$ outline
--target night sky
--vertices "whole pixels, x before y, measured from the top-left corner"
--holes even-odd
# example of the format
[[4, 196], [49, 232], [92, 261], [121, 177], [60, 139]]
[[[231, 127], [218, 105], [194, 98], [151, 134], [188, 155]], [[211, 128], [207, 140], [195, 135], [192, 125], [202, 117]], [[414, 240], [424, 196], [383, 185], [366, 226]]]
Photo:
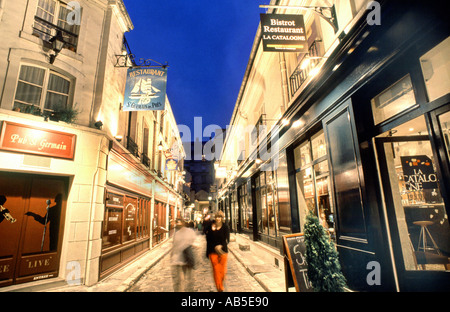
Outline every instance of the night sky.
[[258, 8], [262, 4], [269, 4], [270, 0], [208, 0], [180, 1], [176, 0], [150, 1], [146, 0], [123, 0], [135, 29], [125, 35], [133, 54], [138, 58], [152, 59], [163, 64], [168, 62], [167, 93], [177, 124], [189, 126], [194, 137], [194, 117], [202, 117], [202, 128], [214, 124], [224, 128], [229, 124], [249, 58], [254, 39], [259, 23], [260, 13], [265, 13], [265, 9]]

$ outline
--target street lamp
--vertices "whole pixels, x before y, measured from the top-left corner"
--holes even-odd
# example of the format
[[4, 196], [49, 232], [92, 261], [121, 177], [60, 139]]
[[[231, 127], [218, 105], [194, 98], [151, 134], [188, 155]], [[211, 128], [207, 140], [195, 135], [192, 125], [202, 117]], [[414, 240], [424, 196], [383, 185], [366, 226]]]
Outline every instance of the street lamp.
[[65, 43], [64, 38], [61, 31], [59, 30], [58, 29], [56, 35], [49, 40], [49, 41], [52, 45], [52, 50], [56, 53], [51, 55], [50, 56], [50, 61], [49, 59], [50, 64], [53, 64], [56, 58], [56, 57], [59, 53], [64, 47]]

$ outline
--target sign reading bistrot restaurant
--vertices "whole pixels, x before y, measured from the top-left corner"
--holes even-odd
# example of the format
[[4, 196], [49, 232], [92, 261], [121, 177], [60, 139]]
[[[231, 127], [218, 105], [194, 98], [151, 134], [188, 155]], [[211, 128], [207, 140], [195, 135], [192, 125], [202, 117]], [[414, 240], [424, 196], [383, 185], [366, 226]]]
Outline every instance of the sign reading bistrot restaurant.
[[297, 52], [308, 53], [308, 45], [304, 22], [303, 15], [284, 14], [260, 14], [262, 36], [263, 42], [263, 51], [268, 52], [279, 52], [283, 51], [288, 52]]
[[123, 107], [124, 111], [160, 110], [165, 110], [165, 101], [167, 77], [167, 68], [129, 68], [127, 72], [127, 76]]

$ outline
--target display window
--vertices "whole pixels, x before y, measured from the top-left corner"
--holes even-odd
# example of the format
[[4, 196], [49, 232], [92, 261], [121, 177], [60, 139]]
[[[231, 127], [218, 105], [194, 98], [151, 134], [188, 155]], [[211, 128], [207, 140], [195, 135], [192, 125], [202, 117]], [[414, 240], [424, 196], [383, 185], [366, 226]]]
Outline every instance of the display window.
[[264, 234], [273, 237], [277, 237], [279, 234], [279, 217], [277, 185], [276, 179], [277, 171], [267, 170], [269, 171], [262, 171], [256, 179], [260, 183], [257, 183], [255, 195], [256, 197], [256, 206], [258, 221], [258, 230], [260, 234]]
[[252, 229], [253, 225], [253, 214], [251, 209], [251, 205], [248, 205], [248, 201], [247, 184], [245, 183], [238, 188], [239, 196], [239, 201], [241, 212], [241, 227], [248, 230]]
[[106, 249], [130, 242], [149, 237], [149, 203], [149, 199], [135, 197], [114, 191], [107, 191], [105, 203], [105, 215], [103, 225], [102, 245], [103, 249]]
[[430, 102], [450, 92], [450, 60], [448, 56], [450, 55], [450, 37], [449, 37], [419, 58], [429, 100]]
[[[450, 269], [450, 230], [446, 208], [441, 189], [436, 158], [429, 137], [426, 122], [424, 116], [420, 116], [379, 136], [377, 141], [382, 167], [387, 169], [387, 174], [384, 173], [386, 186], [393, 196], [388, 196], [390, 211], [395, 218], [396, 226], [405, 270], [410, 271], [424, 270], [429, 271], [442, 271]], [[448, 144], [448, 129], [446, 125], [449, 121], [449, 112], [439, 117]]]
[[402, 112], [416, 104], [412, 83], [409, 73], [391, 86], [376, 96], [371, 101], [372, 109], [373, 113], [374, 123], [378, 124]]
[[300, 218], [300, 228], [303, 229], [308, 213], [312, 211], [316, 215], [318, 216], [322, 224], [330, 233], [334, 233], [334, 211], [330, 194], [329, 179], [329, 171], [327, 155], [327, 148], [323, 130], [321, 130], [309, 138], [311, 139], [307, 139], [294, 149], [294, 163], [296, 171], [296, 176], [297, 196]]

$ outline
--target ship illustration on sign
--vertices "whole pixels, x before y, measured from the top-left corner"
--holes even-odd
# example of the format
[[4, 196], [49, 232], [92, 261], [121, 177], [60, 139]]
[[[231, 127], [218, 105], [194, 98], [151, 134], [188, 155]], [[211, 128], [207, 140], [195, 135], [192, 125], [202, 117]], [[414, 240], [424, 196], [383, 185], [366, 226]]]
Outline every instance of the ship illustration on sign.
[[139, 100], [139, 104], [146, 104], [150, 103], [151, 99], [159, 97], [158, 93], [162, 91], [153, 86], [151, 78], [139, 78], [133, 87], [130, 94], [129, 98]]

